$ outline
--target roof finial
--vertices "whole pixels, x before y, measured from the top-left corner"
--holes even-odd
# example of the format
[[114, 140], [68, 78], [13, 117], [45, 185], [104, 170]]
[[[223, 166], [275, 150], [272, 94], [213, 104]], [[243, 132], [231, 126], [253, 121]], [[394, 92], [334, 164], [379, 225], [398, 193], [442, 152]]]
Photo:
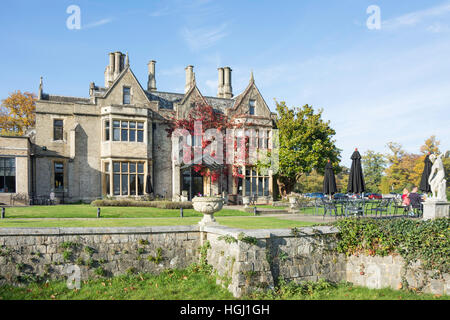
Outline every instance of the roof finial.
[[40, 80], [38, 95], [38, 100], [41, 100], [43, 95], [43, 78], [41, 75]]
[[254, 77], [253, 70], [251, 70], [251, 75], [250, 82], [254, 82]]

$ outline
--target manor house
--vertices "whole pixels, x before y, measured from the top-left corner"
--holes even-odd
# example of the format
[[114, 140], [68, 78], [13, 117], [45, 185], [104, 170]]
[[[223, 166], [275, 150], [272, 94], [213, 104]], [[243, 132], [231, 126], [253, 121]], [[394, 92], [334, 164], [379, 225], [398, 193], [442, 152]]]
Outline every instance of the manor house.
[[0, 203], [8, 204], [19, 198], [29, 199], [55, 197], [58, 201], [66, 203], [81, 201], [90, 201], [104, 196], [119, 197], [140, 197], [150, 194], [155, 197], [177, 200], [184, 199], [190, 200], [195, 194], [212, 195], [226, 193], [231, 203], [242, 202], [242, 196], [252, 196], [263, 202], [272, 201], [273, 181], [271, 173], [261, 174], [254, 167], [242, 165], [239, 169], [240, 177], [232, 176], [232, 169], [215, 181], [198, 173], [190, 166], [183, 166], [172, 161], [172, 143], [167, 131], [171, 121], [185, 117], [198, 101], [211, 106], [215, 111], [224, 115], [234, 123], [266, 133], [267, 139], [258, 139], [258, 148], [270, 148], [274, 117], [256, 85], [252, 74], [245, 90], [237, 96], [233, 95], [230, 67], [218, 68], [218, 97], [203, 96], [196, 83], [193, 66], [185, 67], [186, 77], [184, 93], [163, 92], [157, 90], [156, 83], [155, 61], [148, 62], [148, 81], [144, 88], [138, 80], [130, 67], [128, 54], [115, 52], [109, 54], [104, 77], [104, 87], [91, 82], [88, 97], [72, 97], [48, 94], [44, 91], [42, 77], [40, 83], [36, 105], [36, 126], [25, 137], [0, 137]]

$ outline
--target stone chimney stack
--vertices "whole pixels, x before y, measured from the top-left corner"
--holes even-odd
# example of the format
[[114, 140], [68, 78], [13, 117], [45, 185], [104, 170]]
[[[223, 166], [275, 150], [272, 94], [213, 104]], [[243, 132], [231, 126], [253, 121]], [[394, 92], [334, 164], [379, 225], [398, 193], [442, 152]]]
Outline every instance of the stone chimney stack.
[[224, 77], [223, 96], [221, 97], [226, 98], [228, 98], [229, 99], [233, 97], [231, 81], [231, 75], [232, 69], [229, 67], [224, 67]]
[[219, 75], [218, 82], [218, 97], [221, 98], [223, 97], [224, 85], [224, 68], [218, 68], [218, 77]]
[[148, 91], [155, 91], [157, 90], [156, 85], [155, 71], [155, 67], [156, 61], [152, 60], [148, 63]]
[[190, 65], [185, 68], [186, 74], [185, 92], [186, 93], [189, 91], [192, 86], [194, 82], [195, 77], [194, 74], [193, 68], [195, 68], [191, 65]]
[[129, 65], [129, 61], [128, 54], [126, 58], [125, 59], [125, 55], [120, 52], [116, 52], [112, 53], [109, 53], [109, 64], [106, 68], [105, 73], [105, 87], [110, 87], [112, 84], [118, 77], [125, 67], [125, 63], [127, 67]]

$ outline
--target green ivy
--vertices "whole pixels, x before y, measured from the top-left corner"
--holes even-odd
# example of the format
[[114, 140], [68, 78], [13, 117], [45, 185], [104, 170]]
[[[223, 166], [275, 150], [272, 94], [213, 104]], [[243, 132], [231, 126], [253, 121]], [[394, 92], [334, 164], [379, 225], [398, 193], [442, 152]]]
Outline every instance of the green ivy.
[[237, 243], [239, 241], [232, 236], [230, 235], [222, 235], [224, 236], [219, 236], [218, 239], [220, 241], [222, 240], [229, 244], [233, 243]]
[[430, 270], [437, 270], [443, 273], [450, 273], [450, 261], [448, 258], [450, 255], [450, 218], [443, 218], [431, 221], [419, 221], [408, 219], [378, 220], [372, 219], [343, 219], [335, 223], [340, 231], [337, 251], [348, 255], [359, 254], [375, 255], [384, 256], [392, 254], [400, 254], [405, 260], [407, 264], [414, 261], [421, 260], [423, 269]]
[[252, 245], [257, 245], [258, 240], [255, 237], [247, 236], [242, 232], [238, 235], [238, 240], [249, 244]]

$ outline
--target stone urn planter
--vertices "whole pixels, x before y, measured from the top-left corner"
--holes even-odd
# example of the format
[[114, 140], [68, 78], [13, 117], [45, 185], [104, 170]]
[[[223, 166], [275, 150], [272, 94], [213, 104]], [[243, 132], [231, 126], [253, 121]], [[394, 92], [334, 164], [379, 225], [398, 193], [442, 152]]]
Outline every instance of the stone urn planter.
[[218, 225], [214, 217], [214, 213], [220, 211], [223, 206], [223, 198], [219, 197], [194, 197], [192, 200], [194, 210], [203, 214], [203, 219], [198, 223], [202, 226], [213, 225]]
[[248, 196], [244, 196], [243, 198], [242, 196], [242, 200], [244, 207], [244, 208], [248, 208], [250, 204], [250, 197]]

